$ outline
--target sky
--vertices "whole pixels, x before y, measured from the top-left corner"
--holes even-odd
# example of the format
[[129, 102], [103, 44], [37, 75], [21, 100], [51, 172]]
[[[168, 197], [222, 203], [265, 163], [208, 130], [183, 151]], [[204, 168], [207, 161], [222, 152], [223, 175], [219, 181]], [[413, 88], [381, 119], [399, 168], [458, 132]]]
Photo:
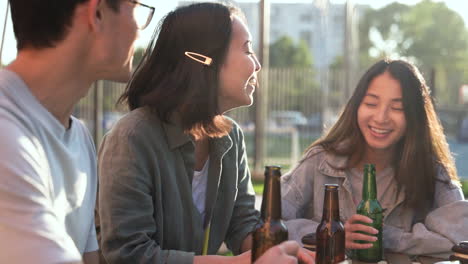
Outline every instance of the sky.
[[[159, 21], [166, 14], [177, 6], [178, 1], [174, 0], [139, 0], [143, 3], [155, 6], [156, 8], [155, 14], [149, 26], [144, 30], [140, 32], [140, 36], [136, 43], [136, 46], [144, 48], [149, 41]], [[11, 62], [16, 56], [16, 43], [13, 32], [10, 18], [7, 19], [7, 29], [5, 33], [1, 62], [4, 64]], [[463, 18], [468, 28], [468, 0], [434, 0], [438, 2], [445, 2], [449, 8], [459, 13]], [[380, 8], [394, 1], [392, 0], [352, 0], [353, 3], [358, 4], [365, 4], [369, 5], [373, 8]], [[7, 2], [9, 0], [0, 0], [0, 35], [0, 41], [3, 34], [3, 30], [5, 18]], [[314, 0], [269, 0], [273, 3], [310, 3]], [[398, 2], [411, 5], [418, 3], [421, 0], [399, 0]], [[331, 0], [332, 3], [344, 3], [346, 0]], [[255, 2], [255, 0], [238, 0], [238, 2]]]

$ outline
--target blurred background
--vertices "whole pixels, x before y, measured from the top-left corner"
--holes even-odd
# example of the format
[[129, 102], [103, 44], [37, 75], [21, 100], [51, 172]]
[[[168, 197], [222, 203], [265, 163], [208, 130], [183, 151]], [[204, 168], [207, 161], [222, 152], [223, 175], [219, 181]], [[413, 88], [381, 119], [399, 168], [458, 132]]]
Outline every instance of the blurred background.
[[[404, 58], [413, 62], [422, 70], [425, 78], [431, 88], [438, 114], [455, 157], [459, 176], [468, 182], [468, 1], [464, 0], [411, 0], [405, 1], [371, 0], [338, 1], [324, 0], [272, 0], [230, 1], [240, 7], [245, 14], [254, 40], [254, 46], [263, 66], [260, 87], [255, 94], [255, 101], [253, 107], [237, 109], [228, 113], [241, 125], [245, 133], [250, 165], [257, 183], [261, 187], [263, 165], [278, 164], [283, 166], [283, 173], [288, 171], [300, 158], [304, 150], [336, 121], [344, 104], [354, 89], [358, 79], [369, 66], [382, 57]], [[87, 125], [98, 146], [102, 137], [126, 111], [124, 107], [114, 105], [126, 85], [101, 81], [94, 84], [88, 95], [76, 107], [74, 114]], [[156, 12], [149, 27], [140, 33], [134, 63], [138, 63], [158, 23], [166, 13], [180, 5], [185, 5], [195, 1], [141, 0], [141, 2], [156, 7]], [[16, 57], [15, 41], [7, 7], [7, 0], [0, 0], [0, 19], [2, 36], [0, 60], [3, 67]]]

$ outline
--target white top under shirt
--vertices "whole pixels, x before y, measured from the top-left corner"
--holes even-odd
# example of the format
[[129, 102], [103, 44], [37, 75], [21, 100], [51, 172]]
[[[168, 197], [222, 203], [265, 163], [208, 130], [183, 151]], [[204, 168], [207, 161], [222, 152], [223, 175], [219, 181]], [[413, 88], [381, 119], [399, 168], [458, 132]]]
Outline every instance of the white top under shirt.
[[203, 220], [205, 216], [205, 208], [206, 194], [208, 174], [209, 162], [209, 158], [208, 158], [201, 171], [194, 171], [194, 175], [192, 181], [192, 195], [194, 203], [194, 204], [200, 213], [202, 217]]
[[96, 155], [93, 142], [88, 131], [78, 119], [71, 117], [69, 130], [67, 129], [39, 102], [19, 76], [9, 70], [0, 70], [0, 125], [1, 129], [0, 146], [0, 263], [52, 263], [81, 261], [83, 253], [98, 250], [94, 220], [94, 208], [96, 199], [97, 181]]

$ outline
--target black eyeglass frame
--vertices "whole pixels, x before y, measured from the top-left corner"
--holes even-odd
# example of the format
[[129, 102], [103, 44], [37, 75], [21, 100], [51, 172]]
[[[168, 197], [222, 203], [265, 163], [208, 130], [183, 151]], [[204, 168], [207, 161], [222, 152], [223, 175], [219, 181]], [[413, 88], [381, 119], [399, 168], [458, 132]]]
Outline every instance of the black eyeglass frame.
[[142, 6], [150, 9], [151, 10], [145, 24], [144, 25], [139, 27], [140, 30], [142, 30], [146, 28], [150, 23], [154, 15], [155, 9], [155, 7], [147, 5], [135, 0], [127, 0], [130, 2], [136, 5]]

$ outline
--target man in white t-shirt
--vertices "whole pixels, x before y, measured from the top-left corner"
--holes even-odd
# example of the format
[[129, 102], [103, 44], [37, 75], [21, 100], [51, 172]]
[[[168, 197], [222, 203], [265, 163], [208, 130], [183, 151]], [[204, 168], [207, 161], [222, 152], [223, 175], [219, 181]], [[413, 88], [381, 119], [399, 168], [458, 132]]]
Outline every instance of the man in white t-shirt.
[[138, 29], [144, 28], [150, 21], [154, 8], [147, 7], [149, 12], [143, 25], [139, 23], [134, 11], [137, 6], [143, 7], [136, 1], [126, 0], [10, 0], [13, 24], [19, 53], [16, 59], [0, 73], [0, 263], [99, 263], [98, 251], [94, 221], [94, 210], [97, 188], [96, 155], [92, 140], [83, 124], [71, 115], [74, 106], [86, 94], [94, 81], [101, 79], [125, 82], [130, 78], [134, 44]]

